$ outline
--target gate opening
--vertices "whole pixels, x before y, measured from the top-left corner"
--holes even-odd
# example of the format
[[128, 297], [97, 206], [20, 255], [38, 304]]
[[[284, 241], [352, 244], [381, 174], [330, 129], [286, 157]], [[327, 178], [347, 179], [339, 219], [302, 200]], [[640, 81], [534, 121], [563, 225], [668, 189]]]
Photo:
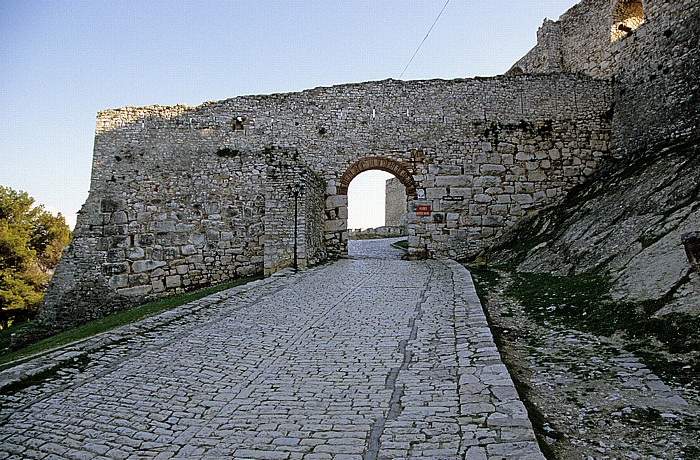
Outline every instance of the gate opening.
[[[379, 170], [368, 170], [356, 176], [348, 186], [348, 256], [353, 257], [387, 257], [391, 250], [396, 257], [398, 250], [389, 248], [391, 243], [397, 243], [401, 245], [400, 241], [407, 240], [407, 201], [406, 188], [397, 177], [388, 172]], [[373, 244], [368, 240], [377, 240]]]
[[[402, 196], [396, 199], [393, 189], [390, 194], [397, 204], [390, 205], [390, 210], [397, 206], [402, 207], [403, 211], [409, 216], [409, 205], [416, 197], [416, 186], [412, 174], [403, 163], [387, 157], [376, 156], [362, 158], [351, 164], [339, 178], [333, 195], [327, 197], [326, 204], [326, 231], [325, 236], [330, 248], [335, 248], [339, 257], [348, 256], [348, 240], [357, 237], [357, 232], [348, 230], [358, 228], [365, 229], [370, 228], [375, 229], [382, 228], [383, 236], [389, 237], [391, 232], [385, 229], [386, 225], [374, 226], [382, 223], [382, 216], [381, 207], [384, 203], [384, 225], [386, 221], [386, 201], [387, 180], [393, 177], [401, 186]], [[348, 200], [348, 192], [353, 181], [365, 172], [370, 172], [366, 177], [375, 179], [375, 192], [364, 196], [360, 195], [359, 201], [364, 205], [374, 203], [374, 208], [379, 208], [379, 211], [359, 210], [357, 216], [349, 219]], [[409, 217], [406, 224], [400, 227], [398, 234], [407, 235], [412, 224]], [[375, 219], [363, 224], [363, 215], [375, 213]], [[353, 182], [353, 189], [365, 179]], [[356, 206], [352, 206], [354, 215]]]

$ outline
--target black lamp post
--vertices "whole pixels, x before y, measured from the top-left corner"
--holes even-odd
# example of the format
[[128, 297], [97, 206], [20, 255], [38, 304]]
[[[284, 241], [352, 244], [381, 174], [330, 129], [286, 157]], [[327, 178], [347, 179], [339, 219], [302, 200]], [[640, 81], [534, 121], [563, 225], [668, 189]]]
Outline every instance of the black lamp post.
[[292, 194], [294, 197], [294, 253], [293, 266], [295, 273], [298, 269], [298, 207], [298, 200], [299, 196], [303, 194], [304, 190], [304, 185], [296, 183], [292, 188]]

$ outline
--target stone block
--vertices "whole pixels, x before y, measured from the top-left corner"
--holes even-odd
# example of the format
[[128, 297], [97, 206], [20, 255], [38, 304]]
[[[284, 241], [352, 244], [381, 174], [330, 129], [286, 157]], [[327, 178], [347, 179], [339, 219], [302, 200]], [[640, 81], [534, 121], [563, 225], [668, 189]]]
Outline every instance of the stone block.
[[516, 194], [512, 195], [512, 200], [519, 204], [530, 204], [534, 202], [532, 195], [528, 194]]
[[111, 213], [124, 210], [126, 205], [125, 201], [121, 199], [113, 198], [103, 198], [100, 202], [100, 211], [103, 213]]
[[133, 260], [140, 259], [144, 258], [145, 254], [145, 252], [143, 248], [139, 247], [131, 247], [133, 248], [129, 248], [126, 252], [126, 257]]
[[112, 214], [111, 219], [111, 223], [114, 224], [124, 224], [128, 222], [128, 220], [127, 213], [123, 211], [117, 211]]
[[506, 216], [508, 213], [508, 206], [505, 204], [498, 204], [490, 206], [490, 211], [492, 215]]
[[489, 203], [493, 201], [493, 197], [489, 195], [483, 194], [478, 194], [473, 197], [473, 198], [476, 203]]
[[506, 204], [511, 202], [511, 196], [507, 194], [502, 194], [504, 195], [498, 195], [496, 198], [498, 203], [502, 204]]
[[325, 203], [326, 209], [333, 209], [341, 207], [347, 207], [348, 203], [347, 199], [347, 195], [332, 195], [327, 198]]
[[490, 175], [499, 174], [505, 172], [506, 170], [505, 166], [498, 164], [484, 164], [480, 166], [481, 173], [485, 175]]
[[157, 221], [151, 223], [151, 228], [154, 232], [165, 233], [170, 233], [176, 231], [176, 222], [172, 221]]
[[198, 250], [197, 249], [194, 245], [186, 245], [181, 248], [181, 251], [182, 255], [186, 256], [190, 256], [196, 254], [197, 254]]
[[486, 227], [504, 227], [504, 216], [494, 215], [483, 215], [482, 218], [482, 225]]
[[137, 274], [129, 275], [128, 284], [130, 287], [137, 286], [141, 286], [150, 283], [150, 279], [148, 275], [144, 273], [141, 273]]
[[165, 283], [167, 288], [173, 288], [180, 287], [182, 284], [181, 276], [177, 275], [172, 275], [170, 276], [166, 276]]
[[495, 176], [485, 175], [486, 176], [475, 177], [473, 181], [473, 187], [482, 187], [484, 188], [501, 186], [502, 182], [501, 178]]
[[128, 285], [128, 275], [115, 275], [110, 278], [108, 284], [110, 288], [114, 290], [127, 287]]
[[515, 159], [519, 161], [529, 161], [535, 158], [533, 154], [524, 152], [519, 152], [515, 155]]
[[166, 263], [162, 261], [148, 260], [140, 260], [132, 263], [132, 270], [136, 273], [140, 273], [153, 270], [157, 268], [162, 267], [166, 265]]
[[435, 176], [435, 187], [465, 187], [471, 185], [471, 181], [470, 181], [468, 176], [462, 175], [458, 175], [454, 176]]
[[[426, 200], [435, 200], [440, 199], [447, 194], [447, 188], [441, 187], [432, 187], [426, 189]], [[425, 201], [415, 201], [414, 204], [430, 204]]]
[[116, 292], [120, 295], [131, 297], [141, 297], [147, 295], [152, 292], [152, 288], [150, 284], [146, 286], [138, 286], [119, 289], [118, 288]]
[[529, 171], [527, 175], [528, 181], [535, 182], [541, 182], [546, 180], [547, 176], [544, 171], [539, 170], [535, 170], [533, 171]]
[[347, 225], [347, 221], [343, 219], [338, 219], [334, 220], [325, 220], [325, 232], [337, 232], [346, 230]]
[[180, 256], [180, 253], [179, 248], [175, 247], [166, 247], [162, 249], [162, 260], [171, 261], [175, 259]]
[[152, 246], [155, 242], [155, 237], [153, 234], [147, 233], [148, 234], [143, 234], [137, 235], [136, 240], [137, 245], [142, 247], [147, 246]]
[[462, 174], [462, 168], [461, 166], [453, 165], [441, 165], [437, 170], [437, 174], [442, 175], [453, 176]]
[[106, 263], [102, 265], [102, 274], [105, 276], [111, 276], [123, 274], [128, 272], [128, 263], [124, 262], [118, 263]]
[[479, 164], [489, 163], [488, 155], [484, 153], [479, 153], [474, 155], [474, 163]]
[[563, 168], [563, 175], [566, 177], [571, 177], [579, 175], [579, 167], [573, 166], [567, 166]]
[[162, 281], [160, 280], [154, 280], [151, 284], [153, 292], [156, 293], [160, 293], [165, 291], [165, 288]]
[[108, 236], [117, 235], [124, 235], [128, 233], [128, 226], [126, 225], [109, 225], [104, 227], [104, 234]]
[[463, 226], [480, 226], [481, 224], [481, 216], [479, 216], [461, 215], [460, 220], [460, 224]]
[[450, 190], [450, 194], [454, 196], [461, 196], [466, 198], [471, 197], [472, 193], [472, 189], [470, 188], [461, 188], [457, 187], [459, 188], [451, 188]]
[[465, 456], [465, 460], [488, 460], [486, 452], [484, 448], [479, 446], [471, 446], [467, 451]]

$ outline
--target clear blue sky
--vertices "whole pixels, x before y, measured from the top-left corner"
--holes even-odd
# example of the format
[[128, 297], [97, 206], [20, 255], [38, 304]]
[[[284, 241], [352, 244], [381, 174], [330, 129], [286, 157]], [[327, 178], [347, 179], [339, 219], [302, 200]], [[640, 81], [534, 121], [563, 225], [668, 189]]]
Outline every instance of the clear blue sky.
[[[49, 209], [63, 213], [71, 224], [88, 193], [96, 111], [124, 106], [190, 104], [242, 95], [294, 91], [321, 86], [399, 77], [446, 0], [298, 0], [160, 1], [98, 0], [74, 1], [0, 0], [0, 184], [28, 192]], [[402, 79], [453, 78], [502, 74], [536, 43], [536, 32], [545, 17], [555, 19], [577, 1], [573, 0], [452, 0]]]

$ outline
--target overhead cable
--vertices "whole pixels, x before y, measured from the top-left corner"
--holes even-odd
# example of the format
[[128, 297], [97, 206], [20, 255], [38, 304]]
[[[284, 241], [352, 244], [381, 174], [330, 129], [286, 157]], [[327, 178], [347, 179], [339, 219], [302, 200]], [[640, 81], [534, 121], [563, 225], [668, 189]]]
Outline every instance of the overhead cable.
[[416, 50], [411, 58], [401, 73], [398, 79], [401, 79], [405, 72], [408, 68], [419, 51], [423, 44], [427, 39], [430, 33], [441, 16], [448, 4], [450, 0], [447, 0], [428, 31]]

